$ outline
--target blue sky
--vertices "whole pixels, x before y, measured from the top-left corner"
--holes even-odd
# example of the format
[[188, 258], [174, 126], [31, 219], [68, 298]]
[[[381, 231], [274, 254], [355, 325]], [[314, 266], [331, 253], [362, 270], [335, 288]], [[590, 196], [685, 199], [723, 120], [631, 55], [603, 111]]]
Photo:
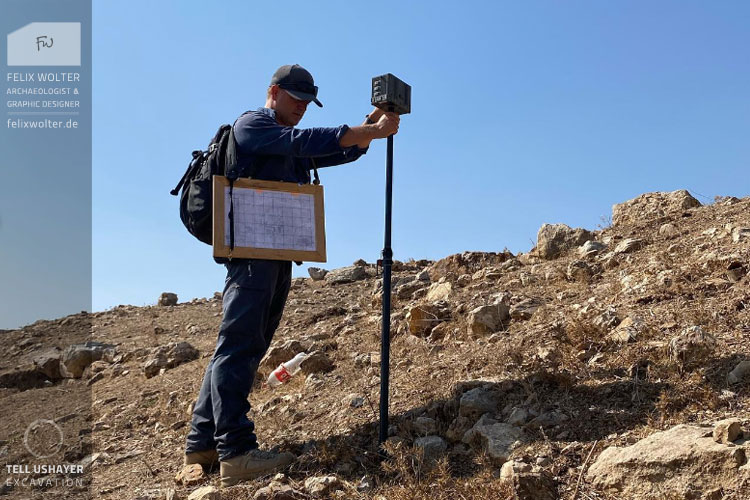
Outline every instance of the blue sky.
[[[182, 300], [207, 296], [223, 287], [224, 268], [212, 262], [210, 247], [192, 238], [180, 224], [177, 198], [168, 195], [184, 171], [192, 150], [205, 147], [219, 125], [262, 105], [270, 76], [280, 64], [300, 63], [314, 74], [324, 108], [310, 107], [300, 127], [358, 124], [369, 110], [370, 78], [390, 71], [412, 86], [412, 114], [403, 116], [394, 149], [393, 258], [439, 258], [465, 250], [528, 252], [542, 223], [557, 222], [594, 229], [611, 213], [611, 205], [649, 191], [687, 189], [706, 204], [717, 195], [749, 196], [750, 131], [750, 3], [743, 1], [707, 1], [325, 2], [252, 2], [138, 1], [93, 3], [93, 310], [100, 310], [121, 304], [150, 305], [162, 291], [175, 291]], [[326, 191], [327, 268], [346, 266], [359, 258], [376, 261], [383, 247], [385, 141], [379, 141], [356, 163], [319, 171]], [[294, 269], [295, 276], [307, 276], [307, 264]]]

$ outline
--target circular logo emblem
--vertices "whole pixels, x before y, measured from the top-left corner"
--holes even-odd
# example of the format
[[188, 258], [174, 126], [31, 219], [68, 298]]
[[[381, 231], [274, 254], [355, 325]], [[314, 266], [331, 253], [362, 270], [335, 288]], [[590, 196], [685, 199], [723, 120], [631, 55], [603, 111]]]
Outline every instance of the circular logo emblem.
[[24, 444], [27, 450], [35, 457], [41, 459], [55, 455], [61, 449], [64, 439], [63, 432], [59, 425], [52, 420], [46, 419], [38, 419], [31, 423], [27, 428], [24, 434]]

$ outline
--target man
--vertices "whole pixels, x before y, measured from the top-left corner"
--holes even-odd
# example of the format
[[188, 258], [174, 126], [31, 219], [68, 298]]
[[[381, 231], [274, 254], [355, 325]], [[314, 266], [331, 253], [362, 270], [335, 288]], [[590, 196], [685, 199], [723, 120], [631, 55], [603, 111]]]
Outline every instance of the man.
[[[194, 410], [186, 445], [185, 464], [197, 463], [209, 469], [219, 461], [222, 486], [228, 486], [273, 472], [290, 464], [296, 458], [291, 454], [260, 450], [252, 423], [247, 416], [250, 406], [247, 399], [259, 364], [270, 344], [274, 333], [279, 324], [291, 284], [291, 261], [249, 259], [216, 259], [228, 268], [223, 295], [223, 317], [214, 354], [207, 368]], [[303, 117], [310, 101], [321, 107], [312, 75], [299, 65], [284, 65], [274, 73], [268, 89], [265, 107], [242, 114], [233, 125], [237, 146], [238, 174], [264, 180], [310, 183], [310, 169], [352, 162], [365, 153], [372, 140], [388, 137], [398, 131], [399, 115], [374, 109], [361, 126], [300, 129], [294, 128]]]

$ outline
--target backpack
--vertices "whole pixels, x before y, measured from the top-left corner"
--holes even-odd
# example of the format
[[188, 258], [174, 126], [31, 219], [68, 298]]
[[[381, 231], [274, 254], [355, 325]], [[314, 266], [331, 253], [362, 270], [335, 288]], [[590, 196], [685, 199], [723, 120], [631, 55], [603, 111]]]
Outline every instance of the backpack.
[[[220, 127], [211, 141], [206, 151], [197, 150], [192, 152], [192, 158], [185, 173], [175, 188], [169, 192], [176, 197], [182, 188], [180, 196], [180, 217], [187, 230], [199, 240], [210, 245], [212, 244], [213, 234], [212, 222], [213, 218], [212, 210], [213, 206], [213, 175], [219, 175], [226, 176], [230, 183], [230, 201], [233, 181], [237, 178], [237, 157], [235, 137], [231, 125], [225, 124]], [[233, 247], [233, 232], [234, 226], [232, 222], [230, 226], [230, 239]], [[233, 222], [233, 211], [230, 205], [230, 221]]]
[[[229, 222], [230, 249], [234, 249], [234, 219], [232, 191], [234, 181], [240, 177], [237, 166], [237, 149], [232, 125], [225, 124], [220, 126], [206, 151], [196, 150], [192, 152], [192, 158], [185, 173], [175, 188], [169, 192], [175, 196], [180, 194], [180, 217], [187, 230], [199, 240], [209, 245], [213, 245], [213, 175], [221, 175], [227, 177], [229, 184], [230, 207], [228, 214]], [[317, 169], [314, 168], [314, 184], [318, 185], [320, 182]], [[242, 172], [242, 176], [253, 177], [255, 174], [251, 166], [250, 172]]]

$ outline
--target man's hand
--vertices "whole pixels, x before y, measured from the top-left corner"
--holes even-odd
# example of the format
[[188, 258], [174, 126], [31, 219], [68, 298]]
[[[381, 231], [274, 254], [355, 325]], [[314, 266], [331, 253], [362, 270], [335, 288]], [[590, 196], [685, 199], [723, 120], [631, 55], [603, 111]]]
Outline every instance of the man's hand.
[[384, 112], [377, 110], [370, 114], [370, 118], [377, 121], [373, 124], [365, 124], [350, 128], [341, 138], [339, 142], [341, 147], [348, 147], [356, 145], [363, 149], [369, 146], [370, 142], [374, 139], [381, 139], [397, 133], [399, 127], [400, 119], [399, 115], [393, 112]]
[[375, 125], [378, 130], [378, 135], [374, 138], [385, 138], [398, 132], [400, 120], [399, 115], [393, 112], [385, 112], [383, 114]]

